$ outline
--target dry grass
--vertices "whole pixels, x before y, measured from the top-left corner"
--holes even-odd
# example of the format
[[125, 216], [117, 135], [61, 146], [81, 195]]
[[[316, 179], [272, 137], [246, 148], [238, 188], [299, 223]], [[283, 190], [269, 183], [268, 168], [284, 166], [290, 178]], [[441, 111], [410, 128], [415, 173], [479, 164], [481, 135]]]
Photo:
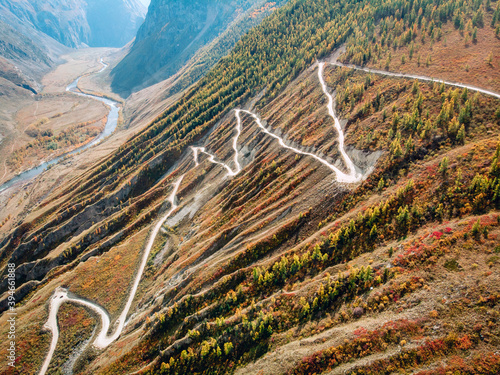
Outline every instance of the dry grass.
[[[466, 45], [465, 36], [450, 23], [443, 25], [443, 37], [431, 45], [429, 38], [423, 45], [418, 37], [416, 41], [413, 59], [409, 58], [409, 46], [396, 49], [391, 48], [391, 61], [389, 67], [389, 71], [419, 74], [435, 78], [468, 84], [500, 92], [500, 40], [495, 35], [495, 30], [489, 26], [492, 17], [485, 17], [485, 28], [478, 28], [477, 42], [469, 41]], [[371, 62], [368, 66], [379, 69], [386, 69], [387, 52], [378, 62]], [[492, 59], [491, 65], [488, 60], [491, 53]], [[404, 55], [406, 63], [401, 62]]]
[[65, 278], [64, 284], [68, 286], [70, 291], [77, 295], [88, 299], [94, 301], [105, 308], [110, 314], [112, 318], [116, 318], [119, 314], [128, 297], [129, 289], [133, 282], [137, 267], [142, 257], [142, 252], [148, 232], [148, 230], [144, 229], [111, 250], [99, 257], [93, 257], [81, 264]]

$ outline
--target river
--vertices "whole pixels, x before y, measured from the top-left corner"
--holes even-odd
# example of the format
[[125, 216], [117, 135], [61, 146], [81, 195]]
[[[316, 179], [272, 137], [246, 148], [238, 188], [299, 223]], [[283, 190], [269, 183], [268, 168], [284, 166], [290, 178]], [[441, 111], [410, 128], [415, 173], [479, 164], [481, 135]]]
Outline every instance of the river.
[[[110, 110], [108, 116], [106, 125], [102, 133], [100, 134], [90, 142], [72, 151], [63, 154], [47, 162], [43, 162], [38, 166], [23, 172], [1, 185], [0, 186], [0, 193], [19, 183], [27, 181], [39, 175], [49, 167], [57, 163], [66, 157], [74, 155], [91, 147], [101, 142], [105, 138], [113, 133], [117, 126], [119, 114], [119, 103], [110, 99], [79, 92], [77, 86], [82, 76], [79, 77], [68, 86], [67, 86], [66, 91], [76, 95], [93, 99], [101, 102], [108, 106]], [[101, 57], [101, 63], [104, 67], [96, 73], [100, 73], [106, 69], [109, 65], [104, 63]]]

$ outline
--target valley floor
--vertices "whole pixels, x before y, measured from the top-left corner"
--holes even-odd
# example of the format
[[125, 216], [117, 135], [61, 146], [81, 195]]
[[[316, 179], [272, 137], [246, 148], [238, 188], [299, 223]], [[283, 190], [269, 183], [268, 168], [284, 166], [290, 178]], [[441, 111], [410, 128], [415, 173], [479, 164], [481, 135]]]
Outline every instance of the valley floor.
[[[68, 85], [81, 76], [78, 87], [82, 92], [110, 98], [119, 102], [123, 102], [122, 98], [110, 91], [108, 74], [110, 69], [99, 73], [102, 68], [101, 58], [112, 67], [118, 60], [123, 52], [121, 50], [105, 48], [86, 48], [62, 57], [67, 61], [43, 77], [43, 91], [37, 95], [12, 95], [4, 107], [9, 109], [8, 120], [0, 122], [0, 134], [4, 135], [0, 144], [0, 153], [2, 160], [0, 167], [0, 185], [9, 180], [22, 171], [27, 170], [87, 143], [101, 133], [107, 120], [109, 110], [107, 106], [95, 100], [75, 95], [66, 91]], [[64, 182], [80, 174], [87, 168], [113, 151], [129, 138], [138, 129], [123, 129], [124, 118], [120, 115], [118, 131], [104, 143], [93, 147], [92, 151], [73, 156], [59, 163], [39, 176], [0, 193], [0, 238], [11, 230], [14, 217], [25, 217], [36, 204]], [[58, 149], [52, 150], [47, 148], [53, 138], [58, 144]], [[69, 145], [67, 139], [79, 138]], [[0, 100], [6, 100], [3, 95]], [[32, 137], [30, 131], [35, 131]]]

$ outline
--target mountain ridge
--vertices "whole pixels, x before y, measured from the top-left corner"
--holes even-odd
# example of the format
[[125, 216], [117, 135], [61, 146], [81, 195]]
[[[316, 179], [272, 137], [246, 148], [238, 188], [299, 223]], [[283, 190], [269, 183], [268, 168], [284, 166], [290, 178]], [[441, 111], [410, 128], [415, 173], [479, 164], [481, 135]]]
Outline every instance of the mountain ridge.
[[132, 39], [144, 18], [147, 9], [137, 0], [108, 0], [104, 2], [96, 0], [72, 0], [68, 1], [52, 0], [42, 3], [23, 0], [10, 1], [2, 0], [0, 4], [0, 14], [4, 21], [10, 23], [14, 26], [16, 22], [28, 25], [56, 40], [67, 47], [76, 48], [83, 46], [104, 47], [121, 47]]

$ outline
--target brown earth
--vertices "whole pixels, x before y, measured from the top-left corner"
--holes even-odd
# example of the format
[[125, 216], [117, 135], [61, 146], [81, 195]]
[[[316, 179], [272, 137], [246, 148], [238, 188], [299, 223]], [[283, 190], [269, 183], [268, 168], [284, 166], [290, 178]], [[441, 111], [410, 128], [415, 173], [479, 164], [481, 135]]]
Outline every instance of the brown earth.
[[[429, 39], [422, 43], [420, 38], [416, 38], [416, 43], [412, 59], [409, 58], [409, 45], [396, 49], [391, 48], [391, 60], [388, 70], [394, 72], [402, 72], [422, 75], [439, 79], [468, 84], [498, 92], [500, 91], [500, 40], [495, 35], [495, 29], [488, 27], [492, 17], [485, 16], [485, 27], [477, 30], [477, 41], [472, 41], [470, 36], [466, 44], [466, 35], [455, 29], [451, 23], [443, 25], [443, 35], [440, 40], [431, 43]], [[382, 55], [378, 62], [368, 64], [368, 66], [379, 69], [385, 69], [388, 53]], [[405, 55], [405, 63], [401, 62]], [[488, 61], [490, 54], [492, 62]]]

